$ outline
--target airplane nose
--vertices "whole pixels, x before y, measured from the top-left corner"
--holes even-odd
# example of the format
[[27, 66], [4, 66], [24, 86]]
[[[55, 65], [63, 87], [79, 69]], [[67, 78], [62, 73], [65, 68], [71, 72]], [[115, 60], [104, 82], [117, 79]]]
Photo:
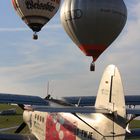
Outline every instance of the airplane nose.
[[31, 122], [31, 117], [32, 113], [30, 111], [26, 111], [26, 109], [23, 113], [23, 119], [25, 123], [29, 124], [30, 120]]

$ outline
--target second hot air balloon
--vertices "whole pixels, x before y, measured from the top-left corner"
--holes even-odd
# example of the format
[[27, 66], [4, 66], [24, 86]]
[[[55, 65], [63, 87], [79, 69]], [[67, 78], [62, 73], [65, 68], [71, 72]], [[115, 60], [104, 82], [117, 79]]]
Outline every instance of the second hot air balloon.
[[122, 30], [126, 22], [127, 16], [127, 10], [125, 4], [123, 0], [64, 0], [63, 7], [62, 5], [61, 12], [61, 21], [64, 28], [67, 33], [76, 45], [83, 51], [85, 55], [93, 57], [93, 62], [91, 63], [91, 67], [90, 68], [93, 72], [95, 68], [94, 63], [96, 60], [106, 48], [108, 48], [111, 43], [115, 40]]
[[32, 29], [35, 34], [34, 34], [33, 38], [35, 39], [39, 38], [38, 37], [36, 33], [40, 31], [43, 26], [53, 17], [58, 10], [60, 5], [60, 0], [12, 0], [13, 5], [15, 9], [24, 22]]

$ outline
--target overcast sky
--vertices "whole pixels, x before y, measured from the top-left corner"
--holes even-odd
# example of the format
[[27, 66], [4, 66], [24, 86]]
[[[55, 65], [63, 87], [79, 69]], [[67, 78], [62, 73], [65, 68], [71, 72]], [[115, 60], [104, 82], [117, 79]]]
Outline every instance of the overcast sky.
[[0, 20], [1, 18], [0, 27], [0, 92], [7, 93], [37, 95], [45, 98], [47, 90], [47, 84], [50, 80], [50, 93], [55, 97], [65, 96], [84, 95], [96, 95], [101, 77], [104, 70], [107, 65], [111, 64], [115, 64], [120, 70], [122, 77], [124, 85], [125, 94], [140, 94], [140, 26], [140, 0], [125, 0], [128, 10], [128, 18], [127, 23], [122, 33], [108, 49], [97, 59], [96, 64], [96, 72], [89, 72], [89, 66], [92, 59], [90, 57], [86, 57], [76, 46], [70, 39], [65, 32], [60, 22], [59, 16], [60, 12], [45, 26], [39, 34], [39, 39], [36, 41], [32, 40], [32, 32], [19, 17], [16, 13], [13, 8], [10, 0], [1, 0], [0, 9]]

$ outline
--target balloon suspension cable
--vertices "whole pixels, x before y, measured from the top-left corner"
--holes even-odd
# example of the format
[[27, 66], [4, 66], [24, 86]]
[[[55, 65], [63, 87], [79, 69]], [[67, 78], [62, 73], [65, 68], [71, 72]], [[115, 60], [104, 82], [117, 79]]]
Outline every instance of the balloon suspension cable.
[[90, 71], [95, 71], [95, 64], [94, 60], [93, 60], [90, 65]]
[[37, 32], [34, 32], [33, 37], [34, 40], [37, 40], [38, 38]]

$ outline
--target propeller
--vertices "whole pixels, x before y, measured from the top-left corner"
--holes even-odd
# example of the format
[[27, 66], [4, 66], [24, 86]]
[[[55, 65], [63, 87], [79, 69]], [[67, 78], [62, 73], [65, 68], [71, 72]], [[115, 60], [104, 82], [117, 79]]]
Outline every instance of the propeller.
[[19, 133], [26, 127], [26, 123], [24, 122], [16, 129], [15, 133]]
[[[16, 129], [15, 133], [19, 133], [26, 127], [26, 123], [24, 122]], [[23, 107], [26, 107], [22, 104], [18, 104], [18, 105], [24, 112], [25, 108]]]
[[18, 104], [18, 105], [22, 110], [26, 110], [25, 109], [24, 107], [26, 106], [22, 104]]

